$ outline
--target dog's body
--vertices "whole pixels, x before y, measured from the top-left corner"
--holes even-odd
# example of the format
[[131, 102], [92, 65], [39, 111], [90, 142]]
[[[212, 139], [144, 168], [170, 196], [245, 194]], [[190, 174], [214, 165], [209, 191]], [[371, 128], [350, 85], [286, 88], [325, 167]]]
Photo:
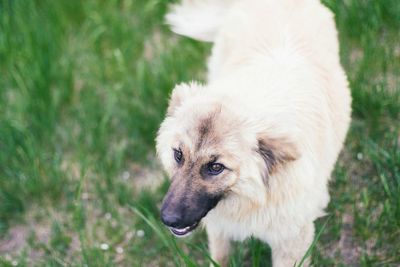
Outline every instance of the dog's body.
[[313, 221], [322, 215], [329, 200], [328, 181], [349, 126], [351, 109], [351, 100], [346, 78], [339, 61], [338, 41], [332, 14], [316, 0], [252, 0], [242, 1], [212, 0], [194, 1], [186, 0], [179, 6], [175, 6], [167, 18], [173, 29], [177, 32], [197, 39], [215, 42], [209, 63], [209, 80], [205, 86], [194, 84], [177, 86], [172, 95], [167, 116], [160, 129], [157, 141], [158, 154], [167, 172], [173, 177], [171, 186], [163, 205], [162, 213], [163, 221], [178, 235], [184, 235], [194, 229], [201, 219], [209, 235], [209, 245], [212, 257], [223, 266], [227, 264], [230, 240], [243, 240], [253, 235], [271, 245], [274, 266], [292, 266], [301, 259], [312, 242], [314, 234]]

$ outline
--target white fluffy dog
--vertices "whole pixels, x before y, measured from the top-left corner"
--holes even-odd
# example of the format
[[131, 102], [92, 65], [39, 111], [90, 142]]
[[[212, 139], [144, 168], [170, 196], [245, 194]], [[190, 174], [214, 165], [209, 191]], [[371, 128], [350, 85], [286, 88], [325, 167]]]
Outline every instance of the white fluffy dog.
[[242, 240], [253, 236], [266, 242], [272, 247], [273, 266], [292, 266], [300, 261], [314, 238], [314, 220], [323, 215], [329, 200], [328, 182], [350, 123], [351, 101], [347, 80], [339, 61], [338, 41], [332, 13], [317, 0], [184, 0], [181, 4], [173, 6], [166, 19], [175, 32], [199, 40], [213, 42], [214, 46], [208, 63], [208, 82], [204, 86], [196, 83], [179, 85], [173, 90], [166, 118], [160, 128], [157, 140], [157, 152], [172, 181], [161, 211], [163, 221], [176, 236], [186, 236], [202, 221], [208, 233], [211, 256], [222, 265], [227, 265], [231, 240]]

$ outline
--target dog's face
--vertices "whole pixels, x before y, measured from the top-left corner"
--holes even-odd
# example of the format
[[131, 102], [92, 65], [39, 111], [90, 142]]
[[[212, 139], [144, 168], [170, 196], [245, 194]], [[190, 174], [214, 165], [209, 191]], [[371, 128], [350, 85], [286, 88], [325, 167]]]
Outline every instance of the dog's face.
[[[245, 194], [242, 182], [246, 183], [245, 187], [253, 187], [258, 189], [265, 187], [265, 175], [267, 168], [280, 160], [280, 156], [269, 146], [263, 145], [259, 138], [246, 127], [246, 123], [232, 113], [227, 106], [220, 102], [211, 100], [202, 96], [197, 85], [176, 87], [171, 98], [166, 118], [161, 126], [157, 139], [157, 152], [172, 181], [168, 192], [164, 199], [161, 210], [161, 217], [164, 224], [168, 226], [175, 235], [184, 236], [190, 233], [197, 226], [201, 219], [223, 199], [231, 193]], [[253, 192], [249, 192], [250, 198]]]

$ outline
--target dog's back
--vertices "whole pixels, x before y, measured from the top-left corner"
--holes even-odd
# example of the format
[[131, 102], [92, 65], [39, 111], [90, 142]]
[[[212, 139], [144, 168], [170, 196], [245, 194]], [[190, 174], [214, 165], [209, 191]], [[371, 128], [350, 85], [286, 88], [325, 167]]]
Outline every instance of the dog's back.
[[[304, 103], [305, 107], [321, 105], [320, 95], [327, 103], [325, 112], [321, 109], [319, 113], [326, 113], [333, 125], [331, 130], [335, 132], [332, 154], [336, 155], [329, 160], [329, 164], [335, 161], [347, 131], [350, 119], [350, 97], [347, 80], [340, 63], [337, 33], [332, 13], [317, 0], [185, 0], [179, 5], [175, 5], [167, 16], [167, 20], [176, 32], [199, 40], [214, 42], [212, 53], [208, 63], [208, 81], [210, 85], [226, 81], [237, 86], [209, 86], [216, 89], [228, 88], [230, 94], [243, 94], [237, 98], [241, 98], [246, 105], [246, 98], [252, 97], [256, 100], [247, 100], [253, 108], [257, 102], [265, 106], [279, 106], [279, 95], [276, 91], [290, 83], [303, 84], [304, 91], [294, 86], [292, 91], [286, 93], [282, 91], [280, 97], [285, 102], [283, 106], [287, 109], [291, 100]], [[249, 87], [244, 90], [239, 86], [243, 72], [245, 76], [243, 87]], [[315, 92], [309, 89], [316, 86]], [[250, 82], [259, 83], [251, 86]], [[314, 99], [315, 104], [309, 102]]]

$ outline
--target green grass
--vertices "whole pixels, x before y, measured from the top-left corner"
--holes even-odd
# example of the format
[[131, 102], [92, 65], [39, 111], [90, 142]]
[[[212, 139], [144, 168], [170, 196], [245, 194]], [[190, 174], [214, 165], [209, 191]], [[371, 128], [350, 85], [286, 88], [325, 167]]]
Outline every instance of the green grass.
[[[138, 180], [163, 176], [158, 171], [154, 174], [154, 136], [165, 112], [168, 96], [174, 84], [183, 81], [204, 79], [206, 58], [210, 51], [210, 46], [171, 34], [162, 21], [169, 1], [145, 0], [100, 1], [0, 0], [0, 266], [14, 266], [91, 266], [206, 266], [210, 263], [205, 234], [199, 230], [193, 237], [182, 240], [173, 239], [159, 221], [159, 204], [168, 186], [165, 182], [152, 191], [140, 189]], [[335, 170], [330, 188], [332, 199], [327, 211], [331, 215], [328, 223], [324, 217], [316, 222], [317, 230], [323, 229], [312, 253], [315, 266], [400, 266], [400, 32], [400, 3], [396, 0], [375, 1], [353, 0], [324, 0], [325, 4], [334, 11], [340, 35], [342, 61], [350, 80], [353, 99], [353, 122], [346, 144]], [[252, 239], [243, 244], [235, 244], [231, 259], [231, 266], [270, 266], [270, 249], [264, 244]], [[15, 232], [23, 233], [23, 238], [13, 248], [9, 240], [16, 240]], [[140, 173], [143, 167], [147, 176]]]

